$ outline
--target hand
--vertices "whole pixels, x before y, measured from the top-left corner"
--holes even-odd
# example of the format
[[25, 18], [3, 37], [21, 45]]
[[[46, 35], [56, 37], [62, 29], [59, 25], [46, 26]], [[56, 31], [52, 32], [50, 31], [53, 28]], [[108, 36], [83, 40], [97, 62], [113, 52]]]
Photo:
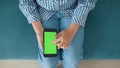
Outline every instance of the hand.
[[59, 34], [56, 35], [57, 40], [56, 38], [56, 41], [58, 48], [68, 48], [70, 43], [74, 36], [74, 33], [68, 29], [64, 29], [66, 30], [62, 30]]
[[61, 32], [56, 35], [56, 40], [52, 42], [55, 43], [56, 43], [58, 47], [58, 49], [61, 48], [68, 48], [72, 40], [78, 29], [80, 25], [72, 23], [68, 28], [61, 31]]

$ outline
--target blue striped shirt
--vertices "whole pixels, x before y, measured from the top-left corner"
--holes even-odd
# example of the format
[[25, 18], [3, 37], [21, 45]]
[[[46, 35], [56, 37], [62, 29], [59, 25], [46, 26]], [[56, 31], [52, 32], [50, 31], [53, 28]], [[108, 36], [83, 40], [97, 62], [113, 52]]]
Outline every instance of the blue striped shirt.
[[80, 25], [84, 27], [85, 26], [85, 22], [88, 14], [90, 10], [92, 10], [95, 6], [95, 4], [97, 0], [19, 0], [19, 7], [22, 12], [25, 16], [30, 24], [34, 22], [32, 21], [41, 20], [45, 20], [45, 21], [49, 19], [55, 12], [59, 12], [61, 13], [66, 17], [72, 17], [72, 19], [71, 23], [75, 23]]

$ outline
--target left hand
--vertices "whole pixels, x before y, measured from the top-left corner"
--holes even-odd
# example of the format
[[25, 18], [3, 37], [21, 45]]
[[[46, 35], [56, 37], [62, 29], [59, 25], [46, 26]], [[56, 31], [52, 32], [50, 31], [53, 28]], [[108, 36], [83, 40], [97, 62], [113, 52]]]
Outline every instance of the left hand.
[[[77, 31], [75, 30], [74, 29], [76, 28], [77, 29], [74, 25], [76, 24], [72, 25], [68, 28], [61, 31], [61, 32], [56, 35], [56, 40], [52, 42], [55, 42], [57, 44], [59, 50], [59, 48], [68, 48], [74, 36], [76, 34]], [[74, 27], [75, 27], [75, 28]]]

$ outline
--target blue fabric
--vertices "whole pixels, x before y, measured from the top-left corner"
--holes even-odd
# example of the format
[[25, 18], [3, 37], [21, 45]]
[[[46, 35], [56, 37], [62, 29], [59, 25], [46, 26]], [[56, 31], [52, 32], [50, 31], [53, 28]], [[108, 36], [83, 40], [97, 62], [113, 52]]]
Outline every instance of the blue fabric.
[[74, 23], [82, 25], [80, 26], [85, 26], [85, 22], [88, 14], [90, 10], [92, 10], [95, 6], [95, 4], [97, 0], [19, 0], [19, 6], [20, 10], [21, 10], [28, 20], [29, 23], [33, 23], [33, 21], [40, 20], [47, 20], [56, 12], [61, 12], [61, 13], [65, 15], [63, 16], [70, 16], [68, 17], [72, 16], [72, 18], [71, 22]]
[[[80, 61], [83, 57], [83, 47], [84, 31], [84, 27], [80, 27], [78, 31], [72, 40], [68, 49], [60, 49], [59, 48], [57, 57], [51, 58], [52, 57], [47, 57], [47, 58], [43, 56], [43, 53], [39, 47], [39, 56], [38, 56], [40, 63], [42, 67], [43, 68], [57, 68], [55, 67], [60, 58], [62, 58], [63, 62], [64, 68], [79, 68]], [[53, 29], [57, 29], [57, 33], [61, 32], [60, 31], [65, 29], [68, 28], [68, 27], [71, 23], [72, 18], [71, 17], [67, 18], [65, 17], [61, 14], [57, 12], [57, 13], [54, 14], [51, 18], [46, 21], [42, 21], [42, 24], [44, 28]]]

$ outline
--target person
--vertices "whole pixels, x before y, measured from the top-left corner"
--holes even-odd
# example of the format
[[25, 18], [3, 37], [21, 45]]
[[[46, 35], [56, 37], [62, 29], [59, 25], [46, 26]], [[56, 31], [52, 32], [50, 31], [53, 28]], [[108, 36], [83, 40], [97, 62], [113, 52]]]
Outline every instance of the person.
[[[27, 19], [30, 25], [31, 23], [35, 32], [38, 42], [39, 53], [38, 56], [40, 63], [42, 67], [43, 68], [56, 68], [56, 65], [60, 59], [61, 57], [63, 64], [64, 68], [79, 68], [80, 61], [83, 57], [84, 50], [83, 50], [84, 32], [85, 22], [87, 18], [89, 12], [94, 8], [97, 1], [98, 0], [19, 0], [19, 7], [20, 9]], [[56, 29], [57, 31], [56, 40], [52, 41], [55, 43], [56, 43], [59, 49], [58, 52], [57, 57], [49, 57], [45, 58], [43, 55], [43, 32], [45, 28], [52, 29]]]

